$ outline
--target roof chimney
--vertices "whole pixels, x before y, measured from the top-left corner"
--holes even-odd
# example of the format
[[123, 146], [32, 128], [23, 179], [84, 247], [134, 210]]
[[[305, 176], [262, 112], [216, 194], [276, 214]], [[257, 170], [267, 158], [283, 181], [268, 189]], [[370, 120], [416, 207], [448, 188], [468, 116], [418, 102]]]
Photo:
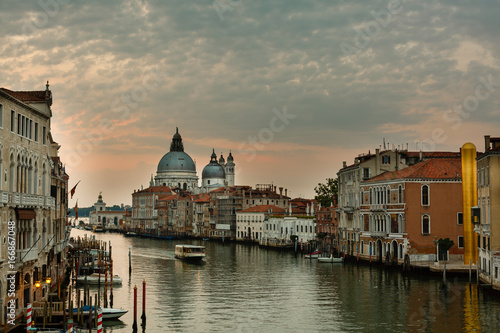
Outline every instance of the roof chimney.
[[346, 168], [347, 166], [347, 165], [346, 161], [343, 161], [343, 168]]
[[287, 189], [285, 189], [285, 196], [287, 196]]
[[488, 152], [490, 149], [490, 135], [486, 135], [484, 136], [485, 140], [485, 152]]
[[282, 197], [283, 187], [279, 187], [280, 195], [280, 199]]

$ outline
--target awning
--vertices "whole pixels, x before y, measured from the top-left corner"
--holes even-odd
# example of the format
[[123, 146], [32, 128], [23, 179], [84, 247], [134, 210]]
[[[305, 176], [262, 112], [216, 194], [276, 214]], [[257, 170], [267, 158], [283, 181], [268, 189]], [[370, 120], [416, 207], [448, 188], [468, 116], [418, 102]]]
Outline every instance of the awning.
[[18, 217], [19, 220], [30, 220], [35, 218], [36, 217], [36, 213], [34, 210], [24, 209], [17, 209]]

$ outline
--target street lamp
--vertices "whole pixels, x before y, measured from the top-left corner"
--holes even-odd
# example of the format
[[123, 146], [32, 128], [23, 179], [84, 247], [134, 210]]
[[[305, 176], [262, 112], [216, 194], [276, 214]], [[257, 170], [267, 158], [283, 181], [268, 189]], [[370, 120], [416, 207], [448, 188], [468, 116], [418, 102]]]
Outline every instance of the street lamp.
[[35, 287], [38, 288], [41, 286], [41, 282], [40, 281], [36, 281], [35, 283]]
[[47, 277], [46, 280], [46, 282], [49, 286], [51, 283], [51, 277]]

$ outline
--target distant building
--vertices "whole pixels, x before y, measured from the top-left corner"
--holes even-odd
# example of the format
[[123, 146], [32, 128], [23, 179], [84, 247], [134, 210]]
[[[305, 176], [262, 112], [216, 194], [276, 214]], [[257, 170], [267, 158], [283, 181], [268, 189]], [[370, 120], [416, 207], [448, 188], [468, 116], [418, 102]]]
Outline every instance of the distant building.
[[167, 186], [171, 188], [176, 188], [196, 194], [209, 192], [212, 189], [224, 186], [234, 186], [235, 182], [235, 165], [233, 156], [230, 151], [227, 163], [226, 163], [223, 156], [218, 160], [214, 149], [209, 164], [204, 167], [202, 174], [202, 183], [200, 187], [198, 184], [198, 179], [195, 162], [184, 150], [182, 138], [177, 129], [173, 137], [170, 147], [170, 151], [163, 156], [158, 165], [156, 177], [150, 182], [150, 186]]
[[360, 208], [360, 243], [356, 245], [355, 253], [366, 259], [370, 258], [382, 262], [389, 262], [402, 263], [406, 258], [412, 262], [441, 260], [447, 256], [437, 245], [437, 240], [441, 238], [450, 238], [455, 244], [449, 251], [451, 257], [463, 260], [463, 238], [461, 158], [450, 158], [430, 159], [397, 171], [386, 172], [361, 183]]
[[245, 241], [251, 241], [258, 242], [262, 240], [264, 227], [264, 222], [273, 216], [279, 215], [283, 216], [285, 212], [285, 209], [272, 205], [259, 205], [236, 212], [236, 240]]
[[336, 217], [336, 207], [332, 206], [333, 207], [319, 207], [315, 213], [316, 219], [316, 233], [318, 237], [318, 240], [322, 241], [324, 246], [334, 248], [338, 248], [338, 221]]
[[135, 191], [132, 195], [132, 208], [131, 225], [133, 230], [145, 232], [158, 231], [159, 224], [158, 213], [158, 204], [157, 202], [160, 196], [169, 195], [173, 193], [169, 186], [155, 186], [140, 190]]
[[492, 138], [489, 136], [485, 136], [485, 152], [477, 157], [477, 182], [479, 217], [479, 223], [475, 225], [475, 231], [478, 235], [478, 247], [479, 257], [478, 264], [480, 277], [485, 283], [492, 284], [495, 289], [500, 290], [500, 276], [499, 272], [500, 268], [500, 137]]
[[91, 226], [100, 226], [104, 229], [111, 230], [116, 230], [121, 229], [124, 221], [125, 210], [112, 211], [107, 209], [106, 204], [103, 200], [102, 193], [99, 193], [98, 199], [96, 203], [94, 203], [94, 211], [89, 212], [89, 221]]

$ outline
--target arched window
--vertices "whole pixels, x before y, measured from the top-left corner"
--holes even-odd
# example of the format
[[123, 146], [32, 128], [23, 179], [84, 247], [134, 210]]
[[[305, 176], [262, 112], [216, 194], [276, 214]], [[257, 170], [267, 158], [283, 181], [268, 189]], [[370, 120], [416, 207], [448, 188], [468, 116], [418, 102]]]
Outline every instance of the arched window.
[[371, 206], [372, 202], [372, 198], [373, 194], [372, 192], [372, 188], [370, 188], [369, 191], [369, 203]]
[[429, 235], [430, 233], [430, 219], [429, 215], [423, 215], [422, 218], [422, 234], [425, 235]]
[[387, 190], [387, 194], [386, 203], [389, 204], [391, 203], [391, 199], [390, 188], [388, 185]]
[[424, 206], [428, 206], [429, 204], [429, 186], [427, 185], [423, 185], [421, 190], [422, 198], [422, 205]]
[[398, 203], [403, 203], [402, 188], [402, 187], [400, 184], [398, 187]]

